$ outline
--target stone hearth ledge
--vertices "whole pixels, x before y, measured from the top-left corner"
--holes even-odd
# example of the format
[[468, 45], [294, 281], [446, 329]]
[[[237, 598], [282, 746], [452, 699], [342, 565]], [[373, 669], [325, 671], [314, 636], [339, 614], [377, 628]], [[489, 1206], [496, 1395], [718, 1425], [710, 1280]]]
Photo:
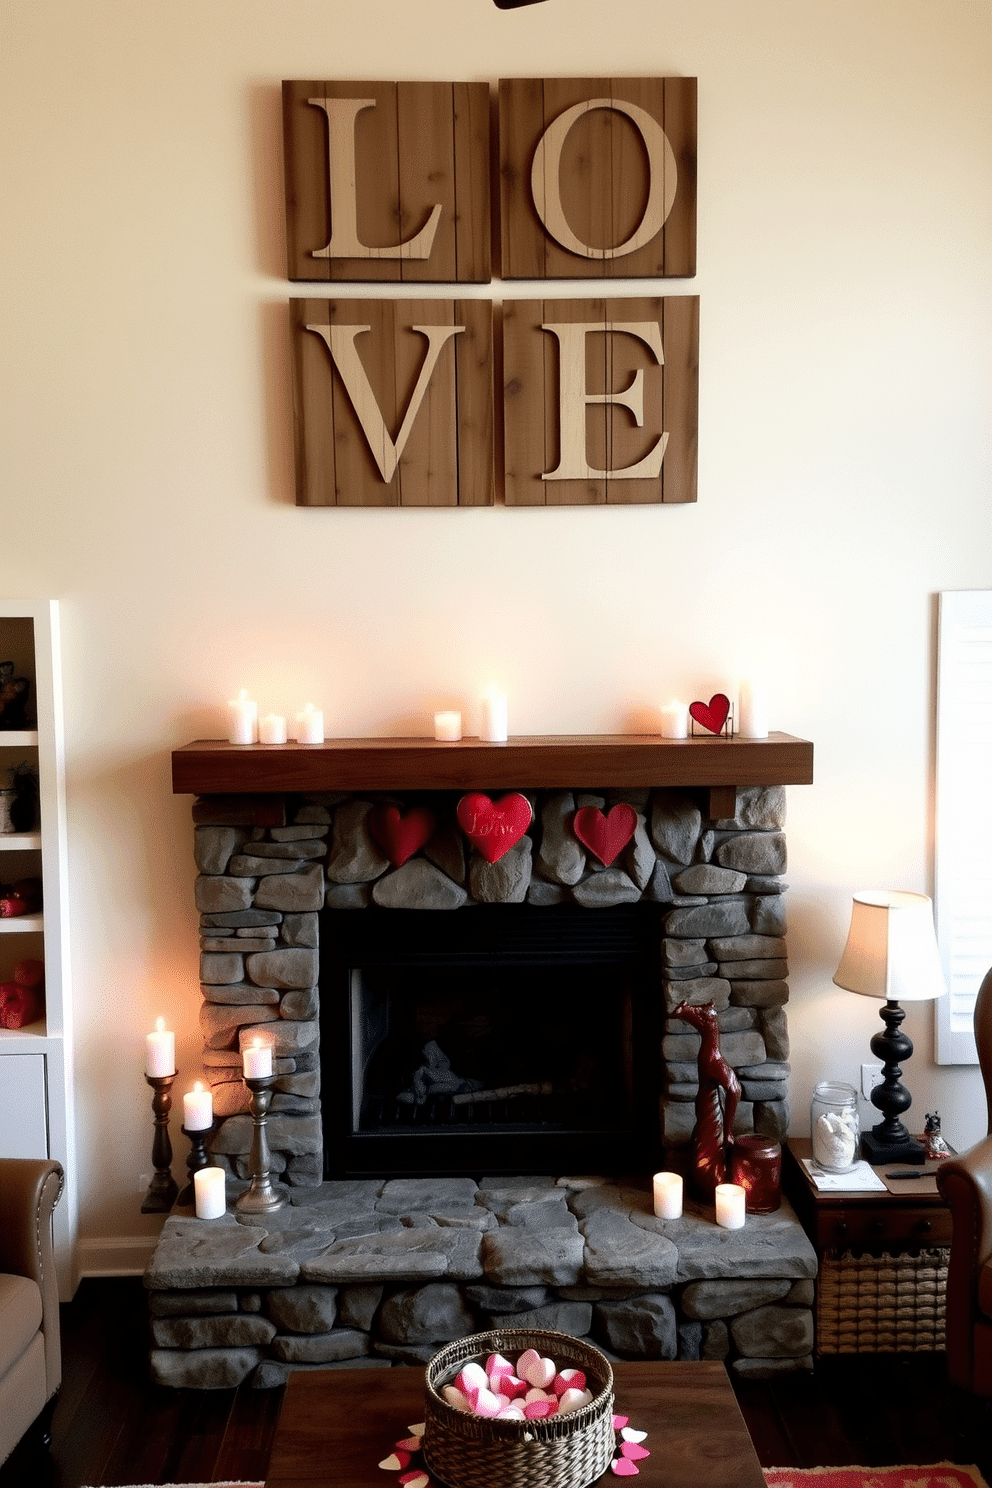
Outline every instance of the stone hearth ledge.
[[508, 1326], [550, 1329], [589, 1338], [613, 1358], [721, 1358], [741, 1376], [760, 1377], [812, 1367], [815, 1251], [786, 1201], [774, 1215], [749, 1215], [743, 1230], [718, 1228], [708, 1207], [689, 1202], [681, 1220], [655, 1218], [649, 1186], [641, 1180], [527, 1178], [343, 1180], [291, 1191], [291, 1205], [267, 1217], [228, 1215], [206, 1223], [181, 1210], [167, 1220], [146, 1275], [153, 1340], [151, 1375], [158, 1384], [199, 1388], [232, 1387], [252, 1375], [260, 1388], [283, 1384], [290, 1369], [425, 1363], [442, 1344], [480, 1329]]

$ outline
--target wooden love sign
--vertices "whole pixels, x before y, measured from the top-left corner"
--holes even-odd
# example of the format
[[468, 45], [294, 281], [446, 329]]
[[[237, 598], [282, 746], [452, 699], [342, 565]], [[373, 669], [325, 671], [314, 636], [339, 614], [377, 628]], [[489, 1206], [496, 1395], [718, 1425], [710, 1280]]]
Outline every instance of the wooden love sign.
[[[505, 279], [599, 279], [686, 277], [695, 273], [696, 82], [685, 78], [502, 79], [499, 84], [499, 171], [490, 169], [489, 84], [296, 81], [283, 83], [287, 237], [291, 280], [477, 283], [489, 282], [491, 194], [499, 189], [502, 272]], [[493, 312], [488, 300], [297, 300], [291, 303], [297, 503], [303, 505], [484, 505], [495, 501]], [[504, 302], [504, 492], [507, 505], [558, 505], [695, 501], [699, 299], [680, 295], [661, 299], [533, 300]]]

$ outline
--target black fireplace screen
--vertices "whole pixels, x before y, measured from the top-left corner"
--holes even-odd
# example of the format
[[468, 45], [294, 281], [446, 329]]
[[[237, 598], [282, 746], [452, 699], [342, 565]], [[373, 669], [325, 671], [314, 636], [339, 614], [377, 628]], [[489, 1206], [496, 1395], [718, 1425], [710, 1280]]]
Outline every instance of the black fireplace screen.
[[456, 911], [327, 911], [332, 921], [321, 938], [322, 1108], [327, 1176], [643, 1171], [659, 1154], [660, 932], [657, 907], [640, 904], [599, 910], [503, 905], [479, 906]]

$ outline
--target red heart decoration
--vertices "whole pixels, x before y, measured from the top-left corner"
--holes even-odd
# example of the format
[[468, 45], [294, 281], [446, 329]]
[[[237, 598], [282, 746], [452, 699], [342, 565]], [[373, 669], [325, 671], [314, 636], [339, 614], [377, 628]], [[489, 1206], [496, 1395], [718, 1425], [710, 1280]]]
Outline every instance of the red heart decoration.
[[394, 866], [400, 866], [429, 841], [435, 830], [436, 822], [434, 815], [425, 807], [411, 807], [404, 815], [395, 804], [385, 804], [374, 807], [369, 813], [367, 823], [370, 835]]
[[719, 734], [723, 728], [730, 710], [730, 702], [728, 697], [720, 692], [712, 696], [708, 704], [701, 701], [694, 701], [689, 706], [689, 712], [692, 718], [703, 727], [715, 734]]
[[629, 1460], [640, 1460], [651, 1456], [650, 1451], [639, 1444], [635, 1442], [625, 1440], [622, 1444], [620, 1450], [623, 1457]]
[[628, 1459], [621, 1456], [612, 1461], [611, 1468], [614, 1474], [618, 1476], [633, 1476], [639, 1474], [639, 1470], [633, 1462]]
[[494, 801], [482, 792], [474, 792], [461, 797], [457, 807], [457, 819], [465, 835], [488, 863], [496, 863], [525, 834], [534, 816], [529, 801], [521, 793], [511, 792]]
[[635, 833], [638, 813], [628, 803], [616, 803], [606, 815], [597, 807], [583, 807], [574, 812], [573, 829], [576, 838], [606, 866], [610, 866]]

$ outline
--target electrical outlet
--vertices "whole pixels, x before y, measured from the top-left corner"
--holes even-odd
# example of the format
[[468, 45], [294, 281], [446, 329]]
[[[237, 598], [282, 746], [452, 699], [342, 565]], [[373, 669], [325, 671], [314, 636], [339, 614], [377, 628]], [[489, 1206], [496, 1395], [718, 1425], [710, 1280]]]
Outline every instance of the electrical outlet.
[[878, 1085], [882, 1083], [883, 1077], [881, 1064], [869, 1063], [862, 1063], [861, 1068], [861, 1075], [862, 1093], [865, 1098], [870, 1098], [872, 1090]]
[[137, 1191], [143, 1198], [146, 1193], [151, 1183], [151, 1174], [140, 1174], [138, 1180]]

